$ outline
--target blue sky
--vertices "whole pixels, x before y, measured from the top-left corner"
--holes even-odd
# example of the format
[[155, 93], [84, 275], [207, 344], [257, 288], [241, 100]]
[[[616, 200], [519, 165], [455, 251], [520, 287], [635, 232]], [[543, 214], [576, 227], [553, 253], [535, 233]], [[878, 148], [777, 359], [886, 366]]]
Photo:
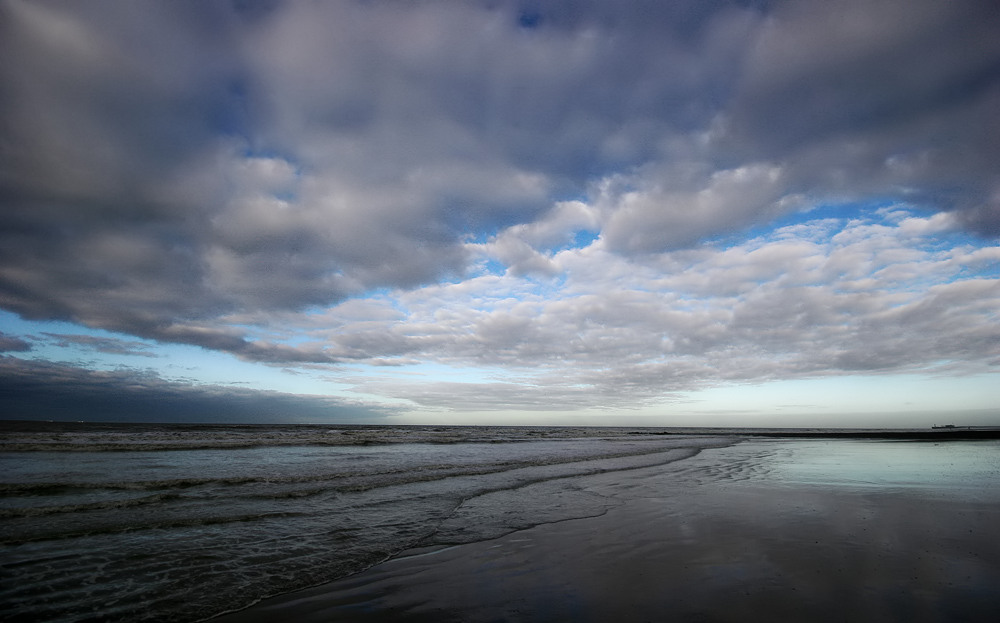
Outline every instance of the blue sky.
[[991, 2], [593, 2], [87, 3], [0, 1], [0, 115], [0, 392], [5, 417], [69, 419], [769, 426], [922, 426], [945, 422], [1000, 425], [1000, 245], [1000, 67], [999, 16]]

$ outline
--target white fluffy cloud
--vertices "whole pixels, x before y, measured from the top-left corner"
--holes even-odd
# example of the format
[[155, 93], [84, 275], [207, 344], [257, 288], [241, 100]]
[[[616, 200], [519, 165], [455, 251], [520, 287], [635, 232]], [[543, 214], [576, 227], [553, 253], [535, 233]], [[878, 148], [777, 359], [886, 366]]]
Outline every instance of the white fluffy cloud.
[[357, 360], [434, 361], [454, 367], [493, 370], [494, 381], [473, 383], [408, 381], [391, 376], [355, 379], [359, 388], [438, 407], [465, 408], [477, 396], [487, 405], [534, 405], [535, 409], [638, 406], [663, 400], [676, 393], [722, 384], [859, 373], [935, 372], [982, 373], [1000, 364], [1000, 338], [996, 310], [1000, 308], [1000, 281], [980, 275], [1000, 265], [1000, 248], [960, 243], [940, 245], [941, 216], [920, 217], [896, 207], [874, 211], [865, 219], [822, 219], [789, 225], [733, 246], [704, 247], [630, 259], [608, 251], [599, 239], [587, 248], [559, 250], [546, 258], [560, 273], [554, 277], [525, 276], [515, 271], [391, 294], [358, 318], [356, 303], [331, 309], [316, 337]]

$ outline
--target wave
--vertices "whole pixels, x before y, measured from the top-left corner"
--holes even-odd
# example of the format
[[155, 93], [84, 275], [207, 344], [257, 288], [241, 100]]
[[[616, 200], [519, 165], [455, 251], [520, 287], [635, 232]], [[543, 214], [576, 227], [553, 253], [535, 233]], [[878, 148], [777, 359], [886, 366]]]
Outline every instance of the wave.
[[8, 508], [0, 508], [0, 518], [35, 517], [65, 513], [75, 513], [84, 511], [121, 509], [152, 504], [162, 503], [166, 501], [181, 497], [176, 494], [164, 493], [136, 498], [120, 499], [74, 504], [67, 504], [55, 506], [43, 506]]
[[0, 443], [0, 452], [142, 452], [157, 452], [199, 450], [236, 450], [266, 447], [301, 446], [320, 446], [343, 447], [381, 445], [388, 445], [394, 443], [403, 443], [402, 441], [297, 439], [291, 440], [204, 441], [156, 442], [135, 441], [117, 442], [44, 442], [33, 441]]
[[294, 511], [276, 511], [260, 513], [249, 513], [237, 515], [221, 515], [167, 519], [145, 523], [141, 526], [125, 525], [104, 526], [97, 528], [81, 528], [49, 533], [31, 534], [11, 534], [0, 537], [0, 545], [9, 546], [44, 541], [56, 541], [155, 530], [167, 530], [253, 522], [270, 519], [304, 516], [305, 513]]
[[447, 477], [482, 475], [522, 468], [548, 466], [662, 453], [663, 447], [614, 451], [576, 457], [538, 457], [495, 461], [487, 463], [439, 463], [420, 465], [408, 465], [400, 468], [339, 470], [312, 474], [217, 477], [106, 481], [18, 482], [0, 482], [0, 496], [52, 496], [72, 494], [76, 492], [113, 491], [155, 491], [189, 489], [208, 486], [234, 488], [246, 485], [280, 485], [328, 483], [330, 490], [357, 492], [390, 485], [424, 481]]
[[[620, 438], [582, 441], [434, 448], [416, 446], [343, 452], [289, 450], [180, 456], [5, 456], [16, 469], [0, 475], [4, 509], [0, 513], [0, 541], [4, 546], [0, 572], [9, 580], [0, 591], [0, 620], [16, 611], [38, 621], [73, 612], [95, 611], [95, 620], [142, 620], [154, 602], [160, 620], [196, 620], [190, 613], [216, 613], [246, 604], [249, 598], [286, 591], [354, 573], [412, 547], [481, 539], [531, 525], [596, 514], [617, 503], [604, 484], [590, 491], [580, 477], [650, 468], [688, 459], [701, 449], [732, 444], [732, 438], [643, 439]], [[638, 470], [630, 476], [599, 478], [594, 482], [640, 482], [647, 474]], [[496, 434], [476, 432], [481, 440]]]
[[[334, 428], [311, 425], [228, 425], [104, 424], [46, 422], [0, 422], [0, 452], [160, 452], [184, 450], [232, 450], [266, 447], [301, 446], [356, 447], [416, 443], [447, 445], [466, 443], [513, 443], [547, 440], [623, 438], [636, 432], [631, 428], [477, 426], [405, 426], [359, 425]], [[648, 429], [666, 434], [670, 430]]]
[[[348, 508], [351, 512], [380, 505], [380, 499], [395, 500], [396, 493], [372, 497], [373, 492], [401, 486], [417, 486], [408, 493], [416, 500], [427, 495], [451, 498], [457, 503], [484, 494], [510, 490], [537, 483], [665, 464], [691, 456], [698, 450], [660, 447], [652, 450], [608, 453], [576, 460], [539, 459], [478, 464], [437, 464], [371, 472], [331, 473], [290, 477], [240, 477], [89, 483], [5, 483], [1, 489], [9, 499], [15, 497], [45, 496], [54, 500], [52, 504], [0, 509], [0, 519], [5, 520], [5, 544], [67, 539], [93, 535], [258, 520], [278, 516], [310, 514], [334, 516]], [[151, 495], [127, 498], [67, 501], [73, 495], [100, 495], [102, 491], [156, 491]], [[310, 498], [321, 499], [304, 507], [295, 505], [296, 512], [286, 512], [279, 507], [286, 502]], [[217, 513], [226, 509], [237, 514]]]

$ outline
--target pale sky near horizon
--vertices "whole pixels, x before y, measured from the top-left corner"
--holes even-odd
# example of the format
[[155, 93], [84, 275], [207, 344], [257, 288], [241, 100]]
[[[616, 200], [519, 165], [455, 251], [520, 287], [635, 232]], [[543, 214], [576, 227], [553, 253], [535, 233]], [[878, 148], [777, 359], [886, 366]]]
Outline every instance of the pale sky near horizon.
[[989, 0], [563, 2], [49, 1], [0, 0], [0, 418], [100, 420], [907, 427], [942, 423], [1000, 425], [1000, 37], [1000, 6]]

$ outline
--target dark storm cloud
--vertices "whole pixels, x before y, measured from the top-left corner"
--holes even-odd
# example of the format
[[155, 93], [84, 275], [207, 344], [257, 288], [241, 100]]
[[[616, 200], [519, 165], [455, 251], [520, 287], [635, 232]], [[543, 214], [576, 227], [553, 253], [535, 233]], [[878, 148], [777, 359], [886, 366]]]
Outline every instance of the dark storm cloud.
[[911, 124], [925, 115], [937, 116], [965, 102], [973, 101], [996, 89], [1000, 60], [1000, 46], [993, 35], [998, 15], [994, 2], [881, 1], [849, 0], [835, 4], [820, 2], [786, 2], [760, 30], [751, 48], [736, 94], [733, 111], [736, 122], [743, 126], [758, 154], [780, 157], [795, 146], [847, 133], [857, 136]]
[[[0, 306], [30, 319], [62, 319], [155, 340], [195, 344], [257, 361], [335, 362], [337, 353], [254, 341], [226, 320], [234, 315], [306, 311], [384, 287], [409, 288], [463, 275], [473, 260], [465, 243], [524, 228], [491, 243], [517, 274], [552, 274], [553, 265], [538, 252], [545, 224], [557, 220], [599, 234], [612, 252], [641, 259], [765, 222], [811, 201], [872, 195], [904, 198], [931, 210], [955, 210], [958, 222], [983, 235], [1000, 234], [1000, 121], [1000, 14], [993, 1], [895, 0], [839, 3], [657, 2], [424, 3], [30, 2], [6, 0], [0, 8]], [[586, 198], [577, 218], [559, 217], [558, 200]]]
[[378, 421], [392, 414], [389, 409], [325, 397], [305, 396], [222, 386], [197, 386], [166, 380], [152, 373], [129, 369], [105, 372], [88, 370], [68, 365], [6, 357], [0, 357], [0, 411], [5, 419], [50, 420], [177, 422], [310, 422]]
[[795, 2], [782, 4], [762, 27], [749, 51], [733, 100], [726, 111], [727, 133], [719, 145], [734, 158], [753, 158], [787, 164], [790, 189], [815, 195], [826, 193], [857, 197], [868, 193], [893, 195], [937, 209], [954, 209], [971, 229], [988, 236], [1000, 235], [1000, 173], [995, 165], [1000, 157], [1000, 81], [1000, 6], [991, 1], [941, 2], [933, 0], [868, 2], [851, 0], [846, 2]]
[[[0, 253], [0, 299], [4, 307], [29, 318], [70, 319], [146, 337], [158, 337], [158, 328], [184, 318], [213, 316], [228, 307], [225, 297], [204, 287], [200, 236], [213, 205], [221, 198], [208, 179], [217, 174], [203, 161], [219, 138], [213, 119], [225, 99], [228, 49], [209, 19], [191, 19], [168, 4], [137, 5], [8, 2], [3, 4], [0, 107], [3, 134], [0, 173], [3, 243]], [[202, 181], [187, 172], [205, 168]]]

